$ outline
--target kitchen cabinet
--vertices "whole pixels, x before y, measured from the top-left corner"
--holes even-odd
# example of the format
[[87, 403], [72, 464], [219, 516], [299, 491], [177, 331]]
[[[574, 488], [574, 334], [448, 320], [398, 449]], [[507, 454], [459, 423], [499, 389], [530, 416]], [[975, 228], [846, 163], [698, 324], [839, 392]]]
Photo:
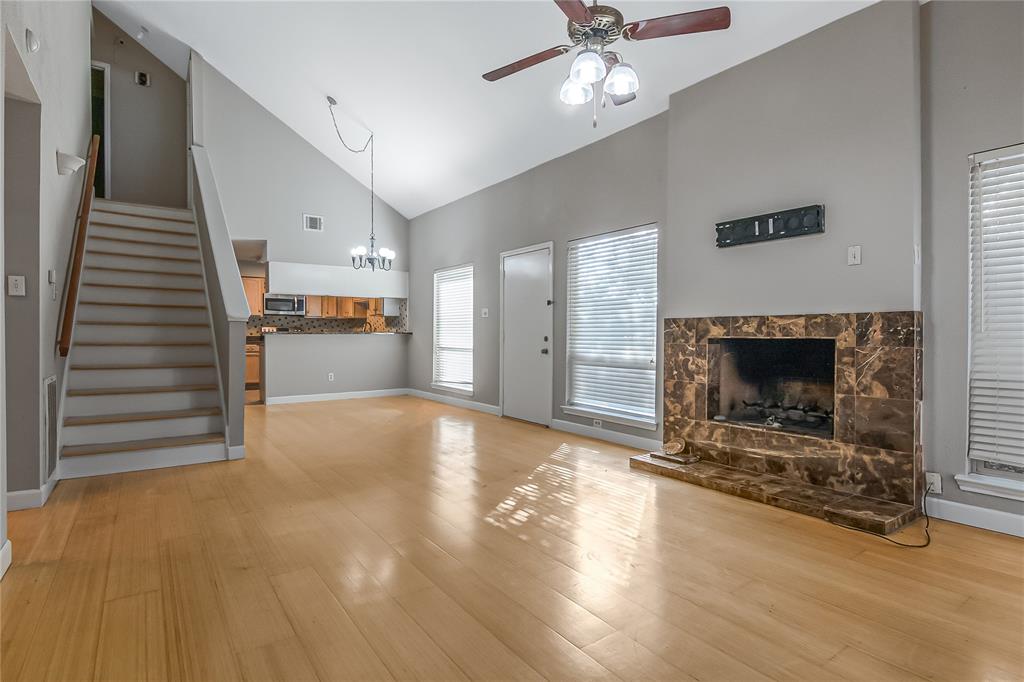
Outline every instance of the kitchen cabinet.
[[246, 344], [245, 372], [245, 383], [247, 386], [255, 384], [259, 386], [261, 379], [261, 359], [260, 346], [253, 344]]
[[323, 299], [327, 297], [319, 296], [306, 296], [306, 308], [305, 317], [318, 318], [323, 317]]
[[266, 279], [258, 277], [242, 277], [243, 287], [250, 311], [251, 315], [261, 316], [264, 312], [263, 306], [264, 298], [266, 291]]
[[338, 310], [338, 297], [330, 296], [322, 296], [322, 317], [327, 318], [335, 318], [339, 317]]
[[372, 298], [368, 300], [368, 316], [383, 316], [384, 298]]

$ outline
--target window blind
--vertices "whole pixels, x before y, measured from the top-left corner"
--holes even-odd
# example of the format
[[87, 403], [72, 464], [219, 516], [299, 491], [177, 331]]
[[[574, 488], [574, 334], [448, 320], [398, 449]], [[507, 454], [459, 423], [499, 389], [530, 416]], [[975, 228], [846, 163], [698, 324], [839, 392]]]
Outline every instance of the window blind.
[[465, 265], [434, 272], [433, 384], [470, 391], [473, 387], [473, 265]]
[[972, 160], [970, 180], [970, 353], [969, 386], [969, 457], [975, 461], [1024, 467], [1024, 146], [1004, 151], [1001, 157], [985, 161]]
[[572, 242], [568, 250], [567, 399], [569, 406], [652, 423], [656, 420], [657, 284], [658, 232], [656, 226], [647, 226], [597, 236]]

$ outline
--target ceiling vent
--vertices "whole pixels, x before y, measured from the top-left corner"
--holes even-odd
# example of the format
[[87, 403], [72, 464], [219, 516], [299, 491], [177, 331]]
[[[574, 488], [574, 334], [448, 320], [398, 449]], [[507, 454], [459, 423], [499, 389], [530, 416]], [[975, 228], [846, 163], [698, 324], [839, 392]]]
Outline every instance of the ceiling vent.
[[307, 214], [303, 214], [303, 227], [304, 231], [323, 232], [324, 228], [324, 220], [322, 216]]

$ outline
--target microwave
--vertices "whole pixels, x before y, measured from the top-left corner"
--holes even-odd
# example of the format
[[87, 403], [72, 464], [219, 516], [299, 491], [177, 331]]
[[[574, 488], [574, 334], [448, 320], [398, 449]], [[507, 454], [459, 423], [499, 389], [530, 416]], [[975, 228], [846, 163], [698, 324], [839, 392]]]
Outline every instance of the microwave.
[[305, 303], [305, 296], [300, 295], [264, 294], [264, 315], [287, 315], [304, 316], [306, 308]]

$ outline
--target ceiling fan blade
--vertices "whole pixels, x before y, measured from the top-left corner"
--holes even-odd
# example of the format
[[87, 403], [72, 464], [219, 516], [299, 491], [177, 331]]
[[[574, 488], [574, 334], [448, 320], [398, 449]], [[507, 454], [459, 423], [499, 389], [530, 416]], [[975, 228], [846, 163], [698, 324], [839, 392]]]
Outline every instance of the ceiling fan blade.
[[637, 98], [636, 93], [632, 93], [625, 95], [618, 95], [610, 94], [608, 95], [611, 100], [615, 106], [619, 106], [631, 102]]
[[548, 60], [566, 53], [571, 49], [571, 46], [556, 46], [530, 56], [494, 70], [483, 75], [484, 79], [492, 82]]
[[622, 35], [625, 39], [635, 41], [693, 33], [726, 29], [731, 25], [731, 13], [728, 7], [722, 7], [696, 11], [663, 17], [633, 22], [625, 25], [622, 30]]
[[572, 21], [577, 24], [586, 25], [593, 23], [593, 18], [587, 6], [580, 0], [555, 0], [555, 2], [566, 16]]

